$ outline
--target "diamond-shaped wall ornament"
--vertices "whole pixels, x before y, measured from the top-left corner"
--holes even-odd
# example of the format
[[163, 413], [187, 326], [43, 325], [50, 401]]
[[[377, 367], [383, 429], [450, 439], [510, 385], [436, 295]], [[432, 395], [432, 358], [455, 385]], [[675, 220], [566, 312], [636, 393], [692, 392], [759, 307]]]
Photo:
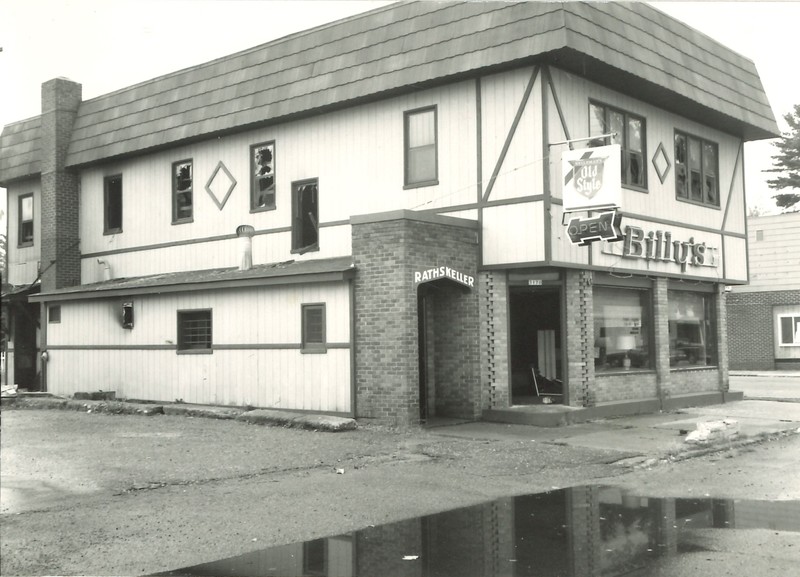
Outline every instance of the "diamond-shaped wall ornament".
[[663, 185], [671, 167], [671, 164], [668, 157], [663, 143], [660, 143], [652, 159], [652, 163], [662, 184]]
[[[212, 174], [205, 187], [206, 190], [220, 210], [222, 210], [230, 195], [235, 187], [237, 182], [222, 161], [220, 161]], [[226, 188], [226, 179], [227, 181], [227, 189], [225, 193], [221, 195], [221, 191]], [[221, 202], [218, 198], [222, 198]]]

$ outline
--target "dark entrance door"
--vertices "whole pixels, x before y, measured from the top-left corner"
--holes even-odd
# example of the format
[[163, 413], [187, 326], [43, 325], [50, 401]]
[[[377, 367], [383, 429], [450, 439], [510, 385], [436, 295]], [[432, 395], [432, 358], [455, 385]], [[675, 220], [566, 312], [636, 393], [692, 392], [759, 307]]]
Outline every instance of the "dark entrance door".
[[41, 380], [38, 371], [38, 349], [36, 339], [39, 323], [39, 305], [18, 302], [13, 306], [14, 366], [13, 382], [21, 388], [31, 391], [41, 391]]
[[510, 348], [512, 379], [512, 389], [511, 404], [559, 403], [563, 400], [561, 307], [561, 294], [560, 287], [510, 287]]

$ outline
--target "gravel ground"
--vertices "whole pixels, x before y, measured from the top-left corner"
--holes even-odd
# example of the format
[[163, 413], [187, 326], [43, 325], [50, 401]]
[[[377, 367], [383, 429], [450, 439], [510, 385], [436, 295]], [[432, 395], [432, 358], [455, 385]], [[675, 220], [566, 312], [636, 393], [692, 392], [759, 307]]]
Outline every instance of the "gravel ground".
[[[274, 545], [321, 537], [506, 496], [596, 482], [625, 484], [656, 494], [702, 483], [724, 493], [741, 489], [751, 497], [800, 498], [800, 489], [764, 479], [761, 486], [748, 466], [724, 454], [635, 473], [616, 463], [628, 455], [616, 451], [560, 446], [517, 437], [492, 441], [439, 436], [434, 430], [369, 427], [335, 434], [250, 425], [239, 422], [181, 417], [86, 414], [74, 411], [2, 410], [2, 526], [0, 530], [1, 575], [141, 575], [215, 560]], [[783, 473], [779, 465], [797, 471], [800, 443], [795, 437], [762, 449], [770, 454], [760, 464], [772, 464], [761, 478]], [[755, 448], [738, 458], [760, 460], [761, 449]], [[728, 469], [727, 486], [720, 479], [720, 470]], [[794, 461], [781, 457], [788, 449]]]

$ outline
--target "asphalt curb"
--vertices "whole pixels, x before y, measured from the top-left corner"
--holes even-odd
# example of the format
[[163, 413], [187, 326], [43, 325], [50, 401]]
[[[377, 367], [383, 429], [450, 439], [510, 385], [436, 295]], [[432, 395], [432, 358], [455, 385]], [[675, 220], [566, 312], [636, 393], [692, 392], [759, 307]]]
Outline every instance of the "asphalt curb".
[[337, 432], [354, 430], [358, 427], [356, 419], [319, 414], [308, 414], [285, 411], [261, 409], [250, 409], [231, 407], [208, 407], [178, 404], [139, 403], [113, 400], [79, 400], [50, 396], [40, 396], [34, 397], [19, 396], [2, 398], [1, 407], [10, 409], [70, 410], [89, 413], [118, 414], [149, 416], [162, 415], [234, 420], [256, 425], [295, 428], [324, 432]]

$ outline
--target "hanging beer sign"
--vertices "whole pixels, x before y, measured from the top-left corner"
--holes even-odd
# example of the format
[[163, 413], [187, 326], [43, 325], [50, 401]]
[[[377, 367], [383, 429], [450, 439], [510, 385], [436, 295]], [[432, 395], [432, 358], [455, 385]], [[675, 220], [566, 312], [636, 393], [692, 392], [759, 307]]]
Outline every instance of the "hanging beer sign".
[[563, 212], [585, 211], [601, 208], [618, 207], [621, 193], [621, 153], [619, 144], [599, 147], [563, 151], [562, 156], [563, 194]]

